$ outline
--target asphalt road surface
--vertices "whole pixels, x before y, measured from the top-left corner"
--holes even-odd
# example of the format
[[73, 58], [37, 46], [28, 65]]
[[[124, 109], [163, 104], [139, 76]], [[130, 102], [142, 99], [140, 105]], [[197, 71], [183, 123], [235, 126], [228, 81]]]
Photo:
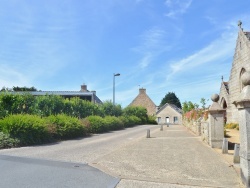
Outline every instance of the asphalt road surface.
[[79, 139], [55, 143], [48, 145], [26, 147], [0, 150], [0, 175], [1, 179], [0, 184], [0, 188], [15, 187], [76, 187], [114, 187], [119, 181], [119, 179], [106, 174], [97, 169], [90, 166], [88, 164], [116, 150], [134, 142], [141, 138], [146, 136], [147, 129], [149, 129], [153, 132], [159, 129], [159, 126], [149, 125], [145, 125], [132, 128], [126, 128], [128, 129], [102, 134], [97, 134], [90, 137]]

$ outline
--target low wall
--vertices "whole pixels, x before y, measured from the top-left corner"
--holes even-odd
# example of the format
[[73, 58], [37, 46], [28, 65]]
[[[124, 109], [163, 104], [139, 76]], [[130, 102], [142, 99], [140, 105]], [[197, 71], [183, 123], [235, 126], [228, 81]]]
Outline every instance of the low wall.
[[206, 120], [205, 120], [202, 118], [201, 118], [197, 120], [192, 120], [183, 118], [182, 122], [184, 126], [188, 128], [188, 129], [194, 133], [199, 136], [201, 136], [202, 141], [207, 142], [205, 143], [209, 144], [209, 123], [208, 119]]

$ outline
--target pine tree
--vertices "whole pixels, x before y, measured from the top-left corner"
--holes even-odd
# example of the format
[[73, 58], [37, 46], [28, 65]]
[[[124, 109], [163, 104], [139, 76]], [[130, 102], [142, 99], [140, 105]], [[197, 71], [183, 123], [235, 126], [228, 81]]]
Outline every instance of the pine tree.
[[181, 104], [178, 97], [176, 96], [174, 92], [168, 92], [162, 100], [160, 104], [160, 107], [166, 104], [167, 103], [176, 105], [178, 108], [182, 108]]

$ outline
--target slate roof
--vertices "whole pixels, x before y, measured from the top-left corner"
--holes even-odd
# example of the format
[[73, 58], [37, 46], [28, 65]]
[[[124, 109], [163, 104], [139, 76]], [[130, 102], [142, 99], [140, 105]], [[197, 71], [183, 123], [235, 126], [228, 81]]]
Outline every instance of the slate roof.
[[53, 95], [65, 96], [66, 98], [67, 96], [74, 97], [79, 97], [83, 96], [84, 98], [84, 96], [88, 97], [88, 96], [92, 97], [92, 96], [94, 97], [94, 101], [97, 103], [102, 103], [102, 102], [95, 94], [95, 92], [87, 91], [88, 92], [76, 91], [23, 91], [17, 92], [13, 91], [8, 93], [17, 94], [21, 94], [30, 93], [32, 95], [36, 96]]
[[168, 106], [169, 106], [179, 113], [182, 114], [182, 109], [178, 108], [176, 105], [168, 103], [167, 103], [161, 107], [156, 113], [157, 115], [159, 113]]
[[228, 94], [229, 94], [229, 91], [228, 82], [223, 82], [223, 83]]

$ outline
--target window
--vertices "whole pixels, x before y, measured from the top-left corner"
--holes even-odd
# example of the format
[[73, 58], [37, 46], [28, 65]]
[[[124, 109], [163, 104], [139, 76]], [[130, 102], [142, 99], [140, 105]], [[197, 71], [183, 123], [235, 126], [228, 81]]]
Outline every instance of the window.
[[161, 121], [161, 117], [158, 117], [158, 123], [162, 122]]
[[174, 119], [174, 123], [178, 123], [178, 117], [175, 116]]

